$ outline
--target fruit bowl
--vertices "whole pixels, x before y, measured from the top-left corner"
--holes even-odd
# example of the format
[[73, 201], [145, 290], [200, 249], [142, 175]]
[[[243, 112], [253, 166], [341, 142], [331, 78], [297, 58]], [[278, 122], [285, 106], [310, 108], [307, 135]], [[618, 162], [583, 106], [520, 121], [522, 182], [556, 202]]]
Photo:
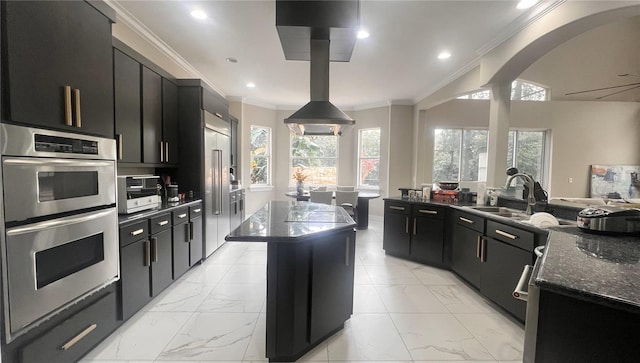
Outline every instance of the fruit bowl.
[[443, 181], [438, 183], [439, 187], [444, 190], [454, 190], [458, 188], [459, 184], [459, 182], [449, 181]]

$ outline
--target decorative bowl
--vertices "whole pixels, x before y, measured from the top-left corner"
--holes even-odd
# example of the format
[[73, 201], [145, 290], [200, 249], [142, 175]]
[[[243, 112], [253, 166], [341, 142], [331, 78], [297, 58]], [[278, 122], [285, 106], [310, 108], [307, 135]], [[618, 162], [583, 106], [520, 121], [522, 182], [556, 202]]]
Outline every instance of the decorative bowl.
[[458, 188], [459, 184], [459, 182], [455, 181], [442, 181], [438, 183], [439, 187], [444, 190], [454, 190]]

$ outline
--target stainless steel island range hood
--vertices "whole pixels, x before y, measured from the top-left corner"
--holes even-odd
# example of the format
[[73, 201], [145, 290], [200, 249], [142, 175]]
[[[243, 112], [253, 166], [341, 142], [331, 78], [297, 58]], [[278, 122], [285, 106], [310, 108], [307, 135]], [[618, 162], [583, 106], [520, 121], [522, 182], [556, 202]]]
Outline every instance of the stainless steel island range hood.
[[349, 61], [355, 42], [357, 29], [359, 25], [359, 1], [285, 1], [277, 0], [276, 5], [276, 23], [286, 60], [310, 60], [310, 102], [283, 121], [295, 135], [340, 135], [343, 128], [354, 125], [355, 121], [329, 101], [329, 65], [331, 61]]

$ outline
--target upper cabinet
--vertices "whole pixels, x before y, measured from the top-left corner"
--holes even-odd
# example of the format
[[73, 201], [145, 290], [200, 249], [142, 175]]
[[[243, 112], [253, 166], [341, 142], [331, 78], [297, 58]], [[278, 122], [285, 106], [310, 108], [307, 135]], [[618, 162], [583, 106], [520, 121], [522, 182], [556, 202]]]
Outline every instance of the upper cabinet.
[[140, 65], [137, 61], [117, 49], [114, 49], [114, 87], [115, 109], [115, 128], [116, 138], [118, 145], [118, 162], [141, 163], [141, 118], [140, 105], [141, 107]]
[[162, 77], [144, 66], [142, 68], [142, 122], [143, 144], [143, 163], [159, 163], [163, 162], [165, 149], [162, 139]]
[[3, 66], [5, 99], [3, 121], [18, 123], [53, 129], [85, 133], [112, 138], [114, 133], [114, 116], [111, 20], [85, 1], [2, 1], [3, 22], [4, 60]]
[[164, 149], [164, 163], [177, 164], [179, 160], [178, 153], [178, 134], [179, 130], [178, 123], [178, 112], [177, 85], [164, 77], [162, 80], [162, 138]]

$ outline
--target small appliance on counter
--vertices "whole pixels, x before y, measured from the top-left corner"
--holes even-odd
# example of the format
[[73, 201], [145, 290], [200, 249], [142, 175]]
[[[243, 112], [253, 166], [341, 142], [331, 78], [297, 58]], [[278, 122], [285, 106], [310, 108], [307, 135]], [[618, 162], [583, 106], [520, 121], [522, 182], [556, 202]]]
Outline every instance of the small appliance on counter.
[[180, 197], [178, 191], [178, 185], [172, 184], [168, 185], [167, 186], [167, 202], [170, 203], [175, 203], [180, 201]]
[[118, 198], [118, 214], [129, 214], [155, 208], [161, 203], [161, 199], [158, 193], [160, 182], [159, 176], [145, 175], [124, 175], [117, 178]]
[[577, 220], [577, 226], [584, 231], [595, 233], [616, 235], [614, 234], [640, 235], [640, 209], [634, 208], [626, 208], [615, 206], [599, 206], [597, 207], [590, 207], [582, 210], [578, 213]]

